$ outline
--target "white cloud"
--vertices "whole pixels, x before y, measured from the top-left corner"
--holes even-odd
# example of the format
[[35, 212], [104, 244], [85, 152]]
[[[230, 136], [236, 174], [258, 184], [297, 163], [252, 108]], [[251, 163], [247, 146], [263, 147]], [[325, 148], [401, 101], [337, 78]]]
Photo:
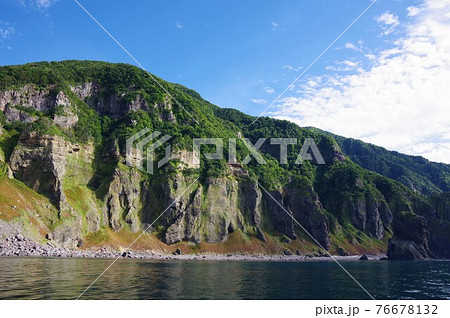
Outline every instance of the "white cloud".
[[264, 86], [266, 87], [263, 87], [263, 90], [268, 93], [271, 94], [272, 94], [276, 91], [274, 89], [268, 86]]
[[413, 17], [420, 13], [420, 9], [417, 7], [411, 6], [407, 8], [407, 12], [408, 12], [407, 16], [409, 17]]
[[347, 49], [351, 49], [352, 50], [357, 51], [359, 52], [360, 50], [361, 49], [354, 44], [350, 42], [346, 42], [344, 47]]
[[48, 9], [49, 8], [57, 2], [60, 0], [31, 0], [31, 4], [35, 7], [40, 10], [44, 9]]
[[394, 32], [399, 25], [400, 24], [398, 16], [394, 14], [390, 14], [388, 11], [384, 13], [377, 17], [376, 21], [380, 24], [383, 30], [383, 35], [388, 35]]
[[313, 126], [345, 136], [356, 138], [408, 154], [423, 156], [431, 160], [450, 163], [450, 90], [448, 86], [450, 78], [450, 6], [450, 0], [425, 0], [416, 16], [411, 18], [411, 23], [405, 27], [403, 36], [396, 41], [393, 47], [368, 57], [371, 66], [365, 69], [358, 68], [357, 73], [322, 76], [322, 82], [319, 86], [316, 79], [302, 86], [302, 97], [294, 96], [284, 98], [272, 116], [293, 121], [302, 126]]
[[182, 24], [179, 22], [176, 23], [176, 28], [181, 29], [185, 28], [184, 27], [183, 24]]
[[9, 0], [19, 6], [23, 7], [24, 8], [32, 8], [43, 11], [49, 8], [55, 4], [56, 3], [60, 1], [61, 0]]
[[276, 22], [272, 22], [271, 25], [272, 26], [272, 30], [276, 30], [279, 26], [280, 25]]
[[16, 33], [16, 31], [14, 27], [8, 22], [0, 20], [0, 40], [5, 40], [10, 38], [10, 37]]
[[252, 99], [252, 102], [258, 104], [266, 104], [267, 102], [267, 100], [263, 99]]
[[326, 67], [326, 70], [341, 72], [345, 72], [354, 70], [358, 67], [359, 63], [358, 62], [354, 62], [347, 60], [343, 61], [337, 61], [336, 60], [335, 65], [329, 66]]
[[304, 68], [300, 66], [296, 67], [291, 66], [293, 65], [285, 65], [281, 68], [289, 71], [293, 71], [297, 72], [301, 70], [302, 69]]

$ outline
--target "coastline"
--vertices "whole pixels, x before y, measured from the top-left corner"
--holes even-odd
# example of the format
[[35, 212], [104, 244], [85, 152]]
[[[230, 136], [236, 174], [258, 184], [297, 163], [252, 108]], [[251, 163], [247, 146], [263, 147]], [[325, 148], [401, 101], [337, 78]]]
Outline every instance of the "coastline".
[[[162, 260], [175, 260], [188, 261], [193, 260], [216, 261], [320, 261], [334, 261], [333, 259], [340, 261], [359, 261], [361, 255], [340, 256], [334, 255], [331, 257], [325, 254], [321, 256], [313, 255], [255, 254], [240, 253], [218, 254], [209, 253], [195, 254], [181, 254], [181, 252], [168, 254], [157, 253], [150, 251], [133, 251], [135, 250], [120, 251], [104, 248], [97, 250], [79, 250], [57, 247], [49, 242], [44, 245], [18, 234], [4, 238], [0, 242], [0, 257], [33, 257], [56, 258], [78, 258], [101, 259], [114, 259], [118, 258], [123, 259]], [[386, 255], [367, 255], [368, 260], [378, 260]]]

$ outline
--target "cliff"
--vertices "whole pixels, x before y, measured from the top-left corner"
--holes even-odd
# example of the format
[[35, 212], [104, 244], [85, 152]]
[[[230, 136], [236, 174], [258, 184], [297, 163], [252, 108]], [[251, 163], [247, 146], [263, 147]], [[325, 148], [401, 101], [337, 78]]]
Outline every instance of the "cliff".
[[[13, 190], [0, 193], [0, 219], [19, 224], [35, 240], [76, 249], [124, 248], [145, 229], [145, 233], [133, 249], [173, 251], [178, 247], [186, 253], [197, 252], [300, 253], [315, 254], [322, 248], [336, 254], [387, 253], [390, 259], [416, 259], [450, 257], [449, 200], [446, 192], [427, 196], [429, 188], [423, 193], [414, 186], [392, 180], [381, 171], [373, 172], [358, 165], [358, 153], [347, 154], [330, 134], [269, 118], [262, 118], [252, 126], [253, 118], [234, 110], [219, 108], [202, 99], [198, 93], [181, 86], [160, 80], [165, 89], [158, 86], [142, 71], [130, 65], [83, 61], [67, 61], [0, 67], [0, 149], [1, 186]], [[260, 150], [266, 164], [260, 165], [253, 159], [245, 164], [228, 164], [227, 159], [206, 161], [202, 154], [200, 164], [193, 164], [192, 140], [197, 137], [234, 138], [237, 142], [237, 158], [240, 163], [249, 152], [240, 138], [249, 138], [253, 143], [259, 138], [298, 138], [299, 144], [291, 146], [287, 164], [278, 164], [277, 148], [265, 142]], [[145, 127], [171, 136], [172, 159], [152, 175], [127, 165], [125, 140]], [[326, 162], [322, 166], [315, 160], [293, 164], [303, 142], [308, 138], [313, 138]], [[444, 165], [442, 175], [445, 180], [448, 166]], [[183, 107], [174, 102], [167, 93], [168, 91]], [[186, 111], [196, 118], [197, 124]]]

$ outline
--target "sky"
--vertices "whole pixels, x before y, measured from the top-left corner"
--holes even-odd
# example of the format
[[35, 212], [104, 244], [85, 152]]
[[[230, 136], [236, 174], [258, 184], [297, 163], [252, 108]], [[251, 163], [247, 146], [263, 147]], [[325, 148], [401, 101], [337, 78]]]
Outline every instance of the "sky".
[[[293, 121], [302, 126], [312, 126], [348, 137], [356, 138], [407, 154], [419, 155], [434, 161], [450, 163], [450, 0], [378, 0], [358, 19], [362, 12], [370, 6], [373, 0], [258, 1], [212, 0], [134, 1], [78, 0], [149, 72], [166, 80], [182, 84], [197, 91], [206, 99], [219, 106], [236, 108], [248, 114], [257, 116], [267, 109], [264, 115]], [[28, 62], [73, 59], [99, 60], [136, 64], [73, 0], [0, 0], [0, 65], [22, 64]], [[298, 80], [268, 109], [274, 100], [299, 76]], [[323, 51], [342, 34], [340, 38], [325, 52]]]

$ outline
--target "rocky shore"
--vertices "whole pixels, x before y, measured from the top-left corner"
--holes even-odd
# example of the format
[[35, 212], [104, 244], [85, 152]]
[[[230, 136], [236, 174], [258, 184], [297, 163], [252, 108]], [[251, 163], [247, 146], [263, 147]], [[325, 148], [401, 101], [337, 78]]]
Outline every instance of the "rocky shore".
[[[183, 254], [178, 250], [171, 254], [158, 254], [150, 252], [125, 251], [123, 252], [104, 248], [97, 250], [75, 250], [58, 247], [49, 242], [45, 244], [40, 244], [18, 233], [7, 236], [0, 240], [0, 257], [41, 257], [64, 258], [108, 258], [113, 259], [117, 258], [130, 259], [169, 260], [202, 260], [225, 261], [315, 261], [319, 260], [328, 261], [334, 260], [329, 256], [297, 255], [258, 255], [241, 253], [229, 254]], [[365, 260], [365, 256], [333, 256], [338, 260], [347, 260], [356, 261], [361, 259]], [[381, 256], [369, 256], [368, 260], [377, 260]]]

